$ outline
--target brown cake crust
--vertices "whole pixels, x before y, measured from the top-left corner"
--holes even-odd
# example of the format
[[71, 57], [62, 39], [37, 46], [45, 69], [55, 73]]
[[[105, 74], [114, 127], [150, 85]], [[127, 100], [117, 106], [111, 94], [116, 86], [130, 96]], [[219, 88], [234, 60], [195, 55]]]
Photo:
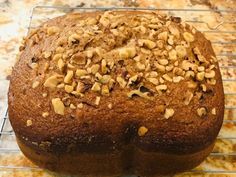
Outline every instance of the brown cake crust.
[[[9, 117], [13, 128], [16, 134], [18, 143], [22, 151], [27, 157], [40, 166], [60, 172], [104, 175], [119, 174], [126, 172], [144, 175], [173, 173], [193, 168], [197, 165], [210, 153], [217, 135], [222, 124], [224, 108], [224, 98], [222, 82], [218, 64], [210, 42], [205, 38], [203, 34], [188, 25], [181, 23], [179, 18], [165, 17], [155, 13], [127, 11], [129, 12], [102, 12], [70, 14], [50, 20], [27, 37], [19, 59], [14, 68], [12, 73], [9, 91]], [[187, 69], [180, 82], [167, 81], [162, 84], [159, 76], [169, 72], [162, 73], [152, 65], [155, 60], [159, 61], [163, 56], [154, 56], [149, 58], [151, 67], [150, 71], [157, 71], [159, 83], [154, 85], [147, 81], [146, 75], [147, 71], [143, 71], [142, 83], [148, 91], [148, 95], [128, 97], [127, 93], [143, 86], [138, 85], [122, 88], [115, 78], [119, 76], [125, 77], [134, 74], [134, 59], [127, 59], [120, 62], [119, 55], [109, 54], [105, 58], [114, 58], [116, 68], [109, 73], [116, 82], [107, 96], [90, 89], [95, 81], [86, 81], [87, 90], [80, 96], [68, 93], [62, 88], [49, 88], [44, 85], [48, 77], [57, 73], [65, 77], [69, 70], [84, 69], [86, 64], [82, 65], [74, 65], [75, 68], [68, 66], [60, 71], [58, 62], [53, 59], [60, 46], [68, 51], [71, 48], [78, 53], [97, 47], [104, 49], [105, 54], [114, 49], [124, 48], [133, 39], [136, 46], [143, 45], [141, 51], [136, 47], [136, 56], [149, 50], [153, 53], [158, 46], [153, 47], [146, 44], [139, 44], [139, 39], [150, 39], [151, 30], [144, 34], [140, 34], [141, 28], [135, 33], [131, 33], [128, 29], [132, 31], [135, 20], [149, 14], [151, 19], [147, 19], [146, 23], [150, 24], [153, 18], [157, 18], [164, 27], [160, 27], [150, 26], [154, 29], [152, 41], [158, 42], [158, 34], [164, 31], [168, 31], [168, 41], [165, 42], [165, 46], [173, 46], [170, 50], [159, 49], [168, 53], [165, 57], [175, 67], [174, 61], [179, 61], [177, 67], [184, 67], [183, 61], [187, 60], [197, 65], [197, 69], [188, 69], [194, 72], [194, 77], [186, 77]], [[166, 23], [167, 22], [177, 28], [180, 36], [175, 40], [186, 41], [186, 56], [170, 60], [170, 51], [178, 46], [169, 41], [171, 30]], [[89, 25], [96, 22], [85, 20], [88, 19], [96, 19], [97, 31], [102, 30], [90, 36], [81, 35], [78, 44], [75, 39], [70, 45], [70, 36], [79, 32], [78, 28], [88, 30], [83, 24]], [[112, 16], [120, 15], [116, 29], [120, 30], [123, 22], [124, 29], [123, 36], [115, 35], [116, 31], [110, 32]], [[63, 115], [57, 114], [51, 100], [56, 98], [61, 98], [65, 108]], [[198, 73], [202, 72], [200, 66], [204, 66], [204, 73], [214, 71], [215, 77], [198, 80]], [[102, 63], [98, 51], [91, 59], [91, 64]], [[194, 39], [191, 43], [184, 36], [185, 32], [190, 33]], [[164, 92], [156, 89], [158, 85], [166, 85], [168, 89]], [[172, 116], [166, 117], [167, 108], [175, 111]], [[69, 53], [64, 62], [73, 57]], [[44, 51], [53, 53], [48, 58]], [[72, 107], [82, 103], [83, 107]], [[141, 130], [140, 127], [144, 127], [147, 132]], [[127, 70], [123, 71], [123, 66], [119, 65], [124, 65]], [[74, 82], [81, 82], [78, 78]], [[33, 66], [37, 63], [36, 70]], [[61, 54], [67, 54], [64, 50]]]

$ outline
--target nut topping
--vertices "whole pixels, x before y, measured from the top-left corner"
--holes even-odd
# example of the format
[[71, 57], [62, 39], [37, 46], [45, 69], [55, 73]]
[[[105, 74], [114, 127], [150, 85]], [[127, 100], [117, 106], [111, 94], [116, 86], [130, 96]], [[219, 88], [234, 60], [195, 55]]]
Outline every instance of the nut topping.
[[122, 77], [118, 76], [116, 79], [119, 84], [122, 88], [126, 88], [125, 87], [127, 83]]
[[211, 111], [212, 114], [215, 115], [216, 115], [216, 108], [213, 108]]
[[32, 120], [27, 120], [26, 122], [26, 126], [31, 126], [32, 124]]
[[185, 41], [189, 42], [193, 42], [194, 41], [194, 37], [191, 33], [187, 32], [185, 32], [184, 31], [183, 36], [185, 40]]
[[160, 39], [166, 41], [167, 41], [168, 34], [165, 30], [164, 32], [158, 34], [158, 39]]
[[148, 49], [152, 49], [156, 47], [156, 43], [150, 40], [140, 39], [138, 41], [139, 46], [144, 46], [148, 48]]
[[175, 111], [173, 110], [175, 109], [170, 108], [166, 108], [164, 115], [165, 118], [168, 119], [173, 116]]
[[201, 117], [207, 114], [206, 109], [203, 107], [199, 108], [197, 110], [198, 117], [199, 116]]
[[60, 98], [54, 98], [52, 99], [52, 103], [55, 113], [57, 114], [64, 115], [64, 111], [65, 107], [63, 103]]
[[71, 80], [73, 76], [74, 72], [72, 70], [68, 70], [70, 71], [67, 71], [67, 75], [65, 76], [64, 81], [66, 83], [70, 83]]
[[40, 82], [38, 81], [34, 81], [32, 85], [32, 87], [33, 89], [39, 86]]
[[58, 77], [57, 75], [52, 75], [54, 76], [49, 76], [51, 77], [47, 78], [44, 84], [45, 87], [54, 88], [58, 85], [59, 82]]
[[146, 127], [142, 126], [138, 129], [138, 135], [140, 136], [144, 136], [148, 131], [148, 129]]

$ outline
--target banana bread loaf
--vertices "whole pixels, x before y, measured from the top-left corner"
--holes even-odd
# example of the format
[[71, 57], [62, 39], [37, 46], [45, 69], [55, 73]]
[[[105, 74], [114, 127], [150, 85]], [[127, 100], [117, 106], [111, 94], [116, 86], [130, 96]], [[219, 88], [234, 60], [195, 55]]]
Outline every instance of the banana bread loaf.
[[191, 169], [201, 163], [209, 154], [214, 146], [214, 142], [222, 124], [224, 109], [224, 99], [222, 82], [218, 64], [210, 42], [198, 31], [193, 27], [183, 22], [177, 17], [170, 17], [153, 12], [129, 11], [108, 11], [104, 12], [73, 13], [50, 20], [29, 34], [24, 41], [24, 45], [20, 47], [20, 56], [12, 72], [8, 97], [9, 101], [9, 118], [16, 135], [18, 144], [25, 156], [41, 167], [62, 173], [98, 176], [128, 174], [134, 174], [144, 176], [170, 174]]

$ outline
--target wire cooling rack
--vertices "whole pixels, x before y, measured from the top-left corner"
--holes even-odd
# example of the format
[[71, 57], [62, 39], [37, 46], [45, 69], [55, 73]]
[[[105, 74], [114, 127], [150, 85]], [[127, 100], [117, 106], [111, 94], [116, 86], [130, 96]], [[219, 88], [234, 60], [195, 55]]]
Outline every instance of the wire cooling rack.
[[[111, 10], [154, 10], [171, 15], [180, 17], [186, 22], [195, 26], [199, 30], [204, 33], [207, 38], [211, 41], [217, 57], [218, 58], [223, 79], [225, 96], [225, 117], [223, 126], [217, 139], [215, 148], [206, 160], [197, 168], [186, 173], [191, 175], [200, 174], [212, 174], [217, 176], [221, 174], [227, 174], [227, 176], [236, 176], [236, 23], [235, 18], [236, 14], [236, 10], [202, 9], [167, 9], [145, 8], [119, 7], [99, 7], [95, 8], [77, 7], [73, 8], [53, 6], [37, 6], [32, 9], [28, 31], [36, 27], [41, 23], [49, 19], [69, 12], [84, 11]], [[24, 159], [16, 143], [14, 134], [9, 121], [7, 111], [7, 105], [0, 120], [0, 171], [15, 171], [27, 170], [32, 171], [43, 170], [26, 161], [21, 159]], [[12, 163], [11, 159], [18, 159]]]

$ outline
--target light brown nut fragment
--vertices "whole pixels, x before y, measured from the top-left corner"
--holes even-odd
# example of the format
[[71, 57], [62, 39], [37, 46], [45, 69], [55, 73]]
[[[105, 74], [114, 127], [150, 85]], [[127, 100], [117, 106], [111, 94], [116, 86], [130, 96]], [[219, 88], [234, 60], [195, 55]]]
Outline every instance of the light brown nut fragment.
[[140, 62], [137, 62], [136, 65], [136, 69], [139, 71], [144, 71], [145, 69], [145, 65]]
[[32, 87], [33, 89], [39, 86], [40, 82], [38, 81], [34, 81], [32, 85]]
[[110, 109], [112, 109], [112, 104], [110, 102], [108, 105], [109, 110]]
[[52, 59], [54, 61], [56, 61], [62, 58], [62, 54], [58, 53], [59, 54], [55, 54]]
[[193, 89], [197, 87], [197, 83], [193, 81], [188, 81], [187, 85], [189, 89], [190, 88], [194, 88]]
[[111, 78], [111, 76], [109, 75], [103, 75], [99, 80], [101, 83], [105, 84], [109, 82]]
[[74, 89], [74, 87], [70, 85], [65, 85], [65, 90], [67, 93], [71, 93]]
[[47, 30], [47, 34], [50, 35], [57, 33], [60, 31], [60, 28], [56, 26], [50, 26], [52, 27], [48, 27]]
[[207, 88], [205, 84], [202, 84], [200, 85], [204, 93], [205, 92], [207, 91]]
[[107, 85], [103, 85], [102, 87], [101, 94], [104, 95], [108, 96], [109, 94], [109, 89]]
[[146, 39], [139, 39], [138, 42], [139, 46], [144, 46], [148, 48], [148, 49], [152, 49], [156, 47], [156, 43], [150, 40]]
[[54, 76], [49, 76], [51, 77], [47, 78], [44, 84], [44, 87], [54, 88], [58, 85], [59, 81], [57, 75], [52, 75]]
[[42, 53], [43, 57], [47, 59], [52, 56], [51, 55], [52, 53], [50, 51], [46, 51]]
[[80, 35], [75, 33], [73, 34], [68, 37], [68, 44], [71, 45], [75, 42], [80, 40]]
[[189, 104], [191, 101], [193, 97], [193, 93], [189, 91], [187, 91], [184, 96], [184, 103], [185, 105], [189, 105]]
[[49, 113], [47, 112], [43, 112], [42, 115], [44, 118], [49, 116]]
[[83, 103], [79, 103], [77, 106], [77, 108], [82, 109], [83, 107]]
[[71, 103], [70, 106], [71, 109], [76, 109], [76, 106], [75, 105]]
[[159, 72], [165, 72], [166, 69], [165, 66], [163, 66], [159, 64], [157, 63], [159, 62], [154, 62], [155, 67], [156, 67]]
[[165, 118], [168, 119], [173, 116], [175, 111], [173, 110], [175, 109], [170, 108], [166, 108], [164, 115]]
[[47, 97], [48, 94], [47, 93], [43, 93], [42, 95], [44, 98]]
[[201, 72], [205, 71], [205, 67], [203, 66], [199, 66], [198, 69], [199, 72]]
[[169, 55], [169, 59], [172, 60], [176, 60], [177, 58], [177, 54], [176, 50], [172, 49], [168, 54]]
[[153, 97], [149, 97], [148, 94], [148, 92], [143, 92], [145, 93], [141, 92], [138, 88], [137, 90], [133, 90], [127, 93], [127, 95], [130, 99], [131, 97], [132, 99], [133, 95], [137, 95], [141, 97], [149, 100], [153, 100], [154, 98]]
[[190, 78], [190, 77], [194, 78], [195, 76], [195, 75], [194, 71], [186, 71], [185, 76], [185, 78]]
[[187, 32], [185, 32], [184, 31], [183, 36], [185, 40], [185, 41], [189, 42], [193, 42], [194, 41], [194, 37], [191, 33]]
[[173, 70], [174, 66], [173, 65], [169, 65], [165, 67], [166, 71], [168, 72], [172, 70]]
[[124, 47], [120, 49], [119, 50], [119, 55], [121, 59], [133, 58], [136, 54], [136, 50], [135, 47]]
[[66, 83], [69, 83], [71, 80], [74, 74], [75, 73], [71, 70], [68, 70], [66, 75], [64, 79], [65, 84]]
[[79, 77], [87, 75], [89, 73], [84, 69], [77, 69], [76, 72], [76, 76]]
[[159, 85], [157, 86], [156, 87], [157, 92], [158, 91], [163, 90], [167, 90], [167, 85]]
[[185, 47], [181, 45], [177, 45], [175, 48], [176, 52], [177, 52], [177, 56], [181, 58], [185, 57], [187, 54], [186, 48]]
[[98, 96], [96, 96], [95, 103], [95, 105], [99, 105], [100, 101], [101, 98]]
[[92, 58], [94, 53], [94, 51], [92, 50], [88, 50], [86, 51], [86, 55], [88, 58]]
[[58, 67], [62, 72], [65, 65], [64, 61], [61, 59], [59, 59], [58, 62]]
[[161, 49], [164, 47], [164, 41], [162, 40], [158, 40], [157, 43], [157, 47]]
[[91, 66], [91, 72], [92, 74], [96, 74], [99, 70], [100, 66], [99, 64], [95, 64]]
[[179, 83], [180, 81], [184, 79], [182, 76], [174, 76], [173, 79], [174, 84], [175, 83]]
[[215, 77], [215, 71], [213, 70], [208, 71], [210, 72], [205, 72], [205, 78], [206, 78], [210, 79]]
[[149, 74], [150, 77], [154, 78], [158, 76], [158, 73], [155, 71], [151, 71]]
[[197, 110], [198, 117], [199, 116], [201, 117], [207, 114], [206, 109], [203, 107], [199, 108]]
[[167, 59], [160, 59], [158, 60], [159, 64], [160, 64], [164, 66], [165, 66], [169, 63]]
[[212, 114], [215, 115], [216, 115], [216, 108], [213, 108], [211, 111]]
[[205, 72], [199, 72], [198, 74], [197, 72], [196, 79], [199, 81], [203, 81], [205, 76]]
[[165, 31], [158, 34], [158, 39], [162, 40], [167, 41], [168, 34], [167, 31]]
[[138, 75], [133, 75], [135, 76], [130, 77], [128, 81], [128, 85], [132, 85], [138, 78]]
[[107, 64], [105, 59], [104, 58], [101, 62], [101, 72], [104, 74], [106, 74], [108, 70], [106, 66]]
[[159, 84], [159, 80], [156, 78], [147, 78], [148, 81], [155, 85], [158, 85]]
[[64, 115], [64, 111], [65, 107], [63, 103], [60, 98], [54, 98], [52, 99], [52, 103], [55, 113], [57, 114]]
[[59, 84], [58, 83], [57, 88], [59, 88], [60, 89], [65, 87], [65, 84], [63, 83]]
[[118, 76], [116, 79], [119, 84], [122, 88], [126, 88], [125, 87], [127, 83], [122, 77]]
[[146, 127], [142, 126], [138, 129], [138, 135], [140, 136], [144, 136], [148, 131], [148, 129]]
[[171, 77], [167, 74], [164, 74], [162, 77], [167, 81], [172, 82], [173, 81]]
[[211, 85], [215, 85], [216, 83], [216, 79], [207, 79], [207, 83]]
[[63, 53], [65, 50], [65, 48], [59, 46], [59, 47], [56, 48], [56, 53]]
[[32, 120], [27, 120], [26, 122], [26, 126], [31, 126], [32, 124]]
[[95, 82], [92, 87], [91, 90], [94, 91], [99, 92], [101, 89], [101, 84], [97, 82]]
[[171, 34], [172, 34], [178, 39], [180, 35], [178, 28], [174, 25], [173, 26], [172, 24], [168, 26], [168, 28]]

